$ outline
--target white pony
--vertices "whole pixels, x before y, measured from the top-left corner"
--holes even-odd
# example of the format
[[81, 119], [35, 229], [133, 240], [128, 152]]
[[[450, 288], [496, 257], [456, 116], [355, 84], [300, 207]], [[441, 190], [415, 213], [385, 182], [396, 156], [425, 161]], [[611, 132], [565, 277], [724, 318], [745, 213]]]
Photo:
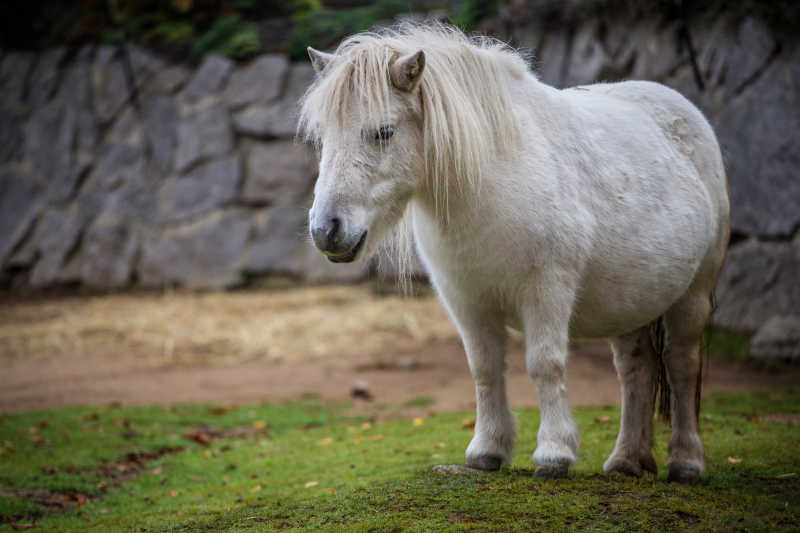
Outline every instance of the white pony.
[[[570, 338], [604, 338], [610, 341], [622, 389], [622, 422], [616, 445], [603, 470], [639, 476], [643, 470], [657, 472], [653, 454], [653, 415], [659, 372], [664, 369], [673, 398], [661, 406], [672, 409], [669, 480], [696, 480], [706, 465], [697, 424], [701, 365], [700, 338], [712, 306], [711, 295], [726, 252], [729, 233], [729, 205], [724, 167], [715, 134], [701, 113], [679, 93], [650, 81], [601, 84], [558, 90], [539, 82], [521, 55], [495, 40], [467, 37], [455, 28], [438, 25], [403, 25], [389, 31], [350, 36], [331, 54], [308, 49], [318, 77], [301, 101], [300, 132], [321, 149], [320, 170], [309, 218], [312, 241], [332, 262], [351, 262], [371, 255], [400, 220], [410, 220], [417, 249], [436, 290], [459, 330], [476, 385], [477, 409], [475, 433], [466, 451], [466, 467], [495, 471], [511, 459], [516, 424], [508, 406], [504, 378], [506, 325], [524, 332], [527, 370], [537, 388], [541, 414], [537, 447], [533, 455], [538, 476], [561, 477], [578, 458], [579, 435], [568, 405], [565, 366]], [[666, 339], [660, 350], [651, 333], [658, 328]]]

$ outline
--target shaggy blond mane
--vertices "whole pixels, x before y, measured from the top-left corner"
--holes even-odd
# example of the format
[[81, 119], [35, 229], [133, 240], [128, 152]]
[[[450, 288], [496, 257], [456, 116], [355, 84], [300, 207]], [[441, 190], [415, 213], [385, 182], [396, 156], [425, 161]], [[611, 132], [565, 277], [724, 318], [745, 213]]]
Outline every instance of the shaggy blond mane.
[[440, 24], [405, 24], [376, 33], [370, 32], [353, 35], [341, 43], [335, 53], [336, 59], [329, 64], [301, 100], [298, 132], [301, 137], [319, 144], [323, 129], [341, 128], [345, 114], [355, 111], [369, 124], [377, 126], [388, 118], [393, 88], [389, 74], [389, 66], [399, 56], [423, 50], [426, 56], [426, 65], [419, 85], [424, 119], [424, 155], [427, 172], [426, 181], [440, 206], [446, 211], [449, 184], [477, 187], [495, 156], [505, 152], [520, 139], [519, 129], [508, 88], [510, 78], [519, 79], [529, 73], [525, 58], [502, 42], [484, 37], [468, 38], [458, 29]]

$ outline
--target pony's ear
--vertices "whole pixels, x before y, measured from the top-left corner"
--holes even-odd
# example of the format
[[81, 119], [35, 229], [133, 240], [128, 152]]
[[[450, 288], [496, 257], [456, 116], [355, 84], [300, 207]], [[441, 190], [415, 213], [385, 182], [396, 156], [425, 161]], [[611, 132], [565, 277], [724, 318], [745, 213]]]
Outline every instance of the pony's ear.
[[404, 91], [411, 92], [417, 85], [423, 72], [425, 64], [425, 56], [424, 51], [420, 50], [414, 53], [399, 57], [390, 67], [390, 77], [393, 84], [396, 88]]
[[311, 47], [308, 47], [307, 50], [313, 67], [317, 74], [321, 74], [324, 69], [328, 64], [334, 57], [334, 55], [319, 51]]

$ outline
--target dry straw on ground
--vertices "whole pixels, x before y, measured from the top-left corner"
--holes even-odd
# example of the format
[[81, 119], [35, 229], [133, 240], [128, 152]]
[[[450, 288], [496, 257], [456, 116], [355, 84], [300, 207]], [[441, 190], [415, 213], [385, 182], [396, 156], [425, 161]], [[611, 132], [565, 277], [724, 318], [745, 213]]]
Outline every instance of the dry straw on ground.
[[0, 359], [12, 357], [56, 357], [66, 352], [121, 353], [134, 354], [148, 365], [159, 366], [174, 364], [227, 364], [256, 358], [289, 359], [357, 354], [370, 355], [387, 351], [405, 351], [428, 341], [455, 338], [456, 332], [438, 302], [431, 296], [412, 298], [395, 295], [380, 296], [367, 285], [300, 288], [292, 290], [212, 293], [167, 292], [154, 297], [152, 293], [74, 297], [15, 303], [0, 307]]

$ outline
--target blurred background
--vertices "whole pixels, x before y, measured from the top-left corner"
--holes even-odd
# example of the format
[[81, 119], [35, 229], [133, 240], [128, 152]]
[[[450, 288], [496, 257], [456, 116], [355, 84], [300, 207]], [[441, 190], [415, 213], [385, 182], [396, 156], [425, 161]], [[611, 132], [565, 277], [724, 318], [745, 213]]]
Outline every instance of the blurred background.
[[[313, 78], [305, 46], [329, 50], [345, 35], [408, 18], [445, 20], [472, 32], [491, 34], [528, 52], [541, 80], [557, 87], [629, 79], [652, 79], [679, 90], [706, 113], [723, 145], [732, 202], [732, 247], [717, 290], [717, 305], [709, 338], [715, 387], [764, 386], [781, 379], [796, 384], [796, 365], [777, 374], [763, 370], [800, 358], [800, 7], [795, 1], [493, 0], [260, 0], [85, 0], [73, 2], [31, 0], [0, 5], [0, 360], [7, 370], [0, 379], [0, 411], [70, 403], [214, 400], [232, 402], [315, 393], [327, 398], [352, 395], [417, 407], [460, 408], [471, 402], [472, 389], [457, 335], [417, 269], [411, 298], [397, 295], [389, 264], [380, 276], [376, 262], [332, 266], [307, 243], [305, 223], [317, 166], [313, 150], [294, 141], [296, 102]], [[619, 394], [606, 347], [592, 343], [576, 346], [572, 370], [574, 402], [615, 403]], [[519, 338], [513, 341], [511, 392], [518, 402], [536, 402], [522, 367]], [[587, 391], [601, 374], [609, 379], [606, 387]]]

